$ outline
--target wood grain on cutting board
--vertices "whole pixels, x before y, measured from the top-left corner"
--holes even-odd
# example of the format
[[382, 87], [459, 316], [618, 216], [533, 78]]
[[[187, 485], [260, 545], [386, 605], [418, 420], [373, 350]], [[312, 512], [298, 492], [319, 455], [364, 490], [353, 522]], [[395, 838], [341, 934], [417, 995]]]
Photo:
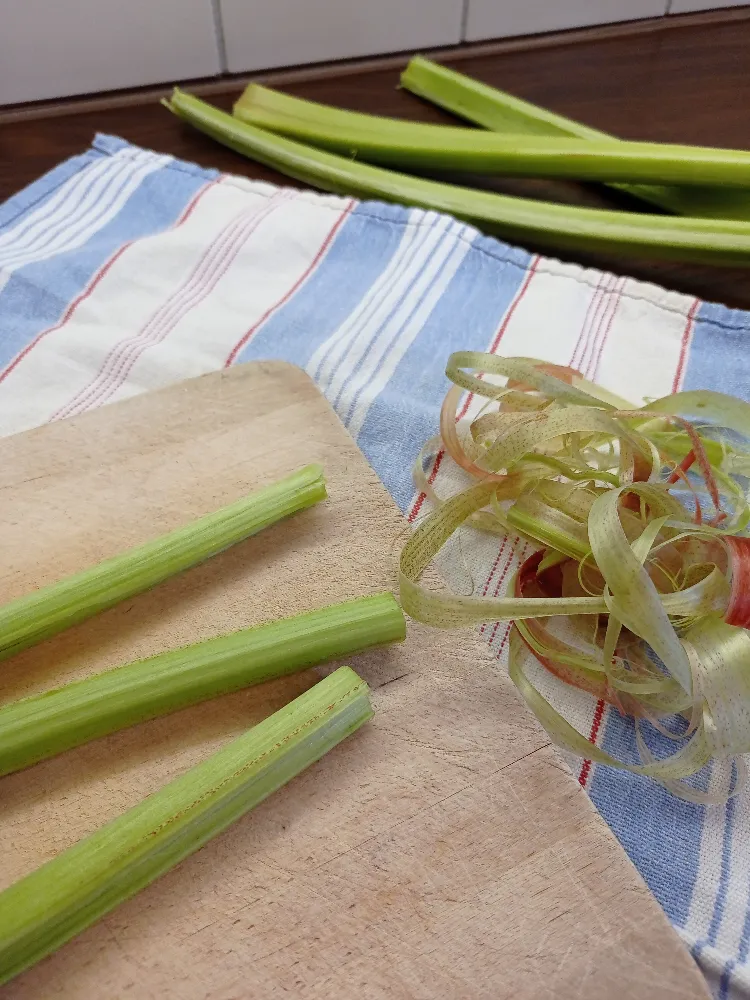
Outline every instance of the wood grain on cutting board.
[[[0, 1000], [152, 998], [167, 1000], [270, 998], [553, 998], [652, 997], [682, 999], [708, 996], [697, 969], [643, 882], [473, 632], [439, 633], [410, 623], [407, 643], [348, 660], [372, 685], [375, 720], [195, 855], [48, 959], [0, 989]], [[145, 594], [1, 665], [0, 700], [5, 701], [164, 649], [394, 585], [396, 555], [406, 529], [398, 510], [335, 415], [303, 372], [276, 362], [250, 364], [187, 382], [0, 442], [1, 600], [8, 600], [204, 514], [312, 460], [325, 465], [331, 499]], [[318, 675], [310, 671], [132, 728], [0, 780], [0, 887], [7, 885], [135, 803], [304, 690]]]

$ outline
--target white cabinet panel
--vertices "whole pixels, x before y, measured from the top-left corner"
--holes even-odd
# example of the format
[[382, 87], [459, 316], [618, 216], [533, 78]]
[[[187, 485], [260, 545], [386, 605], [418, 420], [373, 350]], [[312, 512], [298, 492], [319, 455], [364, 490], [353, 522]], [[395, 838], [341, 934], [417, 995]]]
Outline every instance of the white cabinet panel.
[[217, 74], [221, 71], [211, 0], [36, 0], [0, 0], [0, 104], [79, 94]]
[[482, 39], [543, 32], [657, 16], [665, 14], [666, 0], [469, 0], [466, 40], [473, 41]]
[[339, 59], [458, 43], [461, 35], [463, 0], [220, 0], [229, 72], [234, 72]]
[[747, 5], [750, 0], [712, 0], [677, 0], [673, 0], [669, 9], [671, 14], [718, 9]]

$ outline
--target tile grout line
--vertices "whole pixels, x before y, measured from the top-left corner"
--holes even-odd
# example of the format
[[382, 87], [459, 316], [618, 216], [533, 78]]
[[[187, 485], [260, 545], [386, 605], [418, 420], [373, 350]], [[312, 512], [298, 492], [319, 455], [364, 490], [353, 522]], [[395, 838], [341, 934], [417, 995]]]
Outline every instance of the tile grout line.
[[460, 42], [462, 43], [466, 41], [469, 16], [469, 10], [470, 0], [463, 0], [463, 6], [461, 18], [460, 35]]
[[220, 4], [220, 0], [211, 0], [211, 4], [214, 26], [215, 36], [219, 59], [220, 69], [220, 73], [224, 74], [228, 73], [227, 53], [225, 36]]

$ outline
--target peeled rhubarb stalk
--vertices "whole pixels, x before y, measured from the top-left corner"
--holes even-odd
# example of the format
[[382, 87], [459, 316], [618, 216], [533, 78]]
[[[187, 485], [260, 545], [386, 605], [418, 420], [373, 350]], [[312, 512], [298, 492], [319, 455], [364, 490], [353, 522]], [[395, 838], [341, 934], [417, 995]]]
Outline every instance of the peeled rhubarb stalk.
[[0, 893], [0, 983], [4, 983], [43, 958], [182, 861], [321, 757], [372, 717], [368, 685], [348, 667], [341, 667], [301, 696], [133, 808]]
[[172, 576], [206, 560], [282, 519], [320, 502], [327, 496], [323, 468], [313, 463], [279, 481], [174, 531], [132, 549], [81, 572], [0, 606], [0, 659], [6, 658], [153, 587]]
[[91, 740], [223, 694], [295, 673], [307, 668], [405, 638], [405, 618], [392, 594], [384, 593], [337, 604], [218, 637], [141, 660], [0, 707], [0, 775], [15, 771]]

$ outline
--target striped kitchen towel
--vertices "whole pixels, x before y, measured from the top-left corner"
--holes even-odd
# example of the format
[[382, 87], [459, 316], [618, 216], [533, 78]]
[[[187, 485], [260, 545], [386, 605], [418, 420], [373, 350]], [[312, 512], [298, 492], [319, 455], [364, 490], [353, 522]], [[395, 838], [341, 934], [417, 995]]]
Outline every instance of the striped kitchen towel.
[[[0, 207], [0, 433], [9, 434], [244, 360], [278, 358], [301, 365], [323, 391], [411, 522], [424, 513], [424, 497], [415, 495], [409, 470], [423, 442], [436, 432], [439, 406], [447, 386], [443, 368], [448, 353], [461, 348], [538, 357], [577, 368], [626, 398], [657, 397], [681, 388], [712, 388], [750, 398], [750, 315], [627, 279], [535, 256], [490, 239], [465, 224], [436, 213], [284, 189], [223, 175], [99, 135], [90, 150], [64, 163]], [[650, 781], [578, 760], [577, 774], [705, 972], [718, 998], [750, 996], [750, 793], [721, 806], [701, 807], [677, 800]], [[525, 550], [519, 539], [475, 539], [463, 552], [475, 593], [501, 594]], [[566, 709], [592, 742], [625, 756], [634, 754], [632, 726], [615, 712], [568, 692]], [[499, 662], [506, 656], [507, 626], [492, 623], [481, 630]], [[449, 492], [457, 476], [449, 461], [439, 458], [430, 472], [438, 491]], [[705, 775], [705, 787], [721, 790], [732, 777], [719, 767]]]

